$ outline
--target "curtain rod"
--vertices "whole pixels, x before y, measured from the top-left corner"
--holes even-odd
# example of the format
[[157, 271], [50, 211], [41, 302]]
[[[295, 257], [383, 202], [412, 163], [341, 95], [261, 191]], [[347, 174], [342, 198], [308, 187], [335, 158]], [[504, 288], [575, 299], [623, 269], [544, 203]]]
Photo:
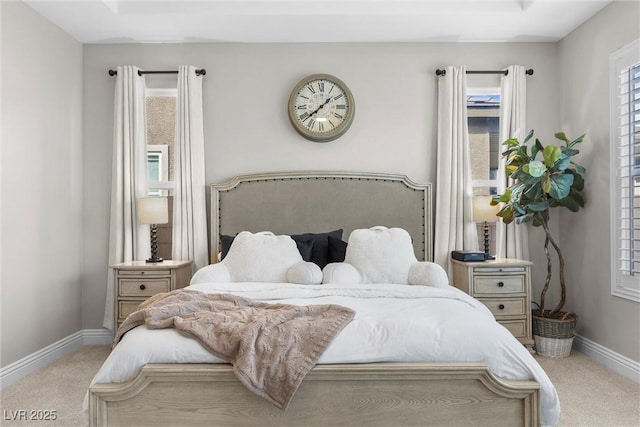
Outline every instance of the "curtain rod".
[[[508, 75], [508, 70], [468, 70], [467, 69], [466, 74], [499, 74]], [[444, 69], [437, 69], [435, 73], [438, 76], [442, 76], [446, 75], [446, 70]], [[526, 75], [532, 75], [534, 74], [534, 70], [532, 69], [527, 69], [525, 72]]]
[[[138, 70], [138, 75], [141, 76], [145, 74], [178, 74], [178, 71], [146, 71]], [[206, 69], [196, 69], [195, 73], [199, 76], [202, 75], [206, 75]], [[118, 74], [116, 70], [109, 69], [107, 73], [111, 76], [114, 76]]]

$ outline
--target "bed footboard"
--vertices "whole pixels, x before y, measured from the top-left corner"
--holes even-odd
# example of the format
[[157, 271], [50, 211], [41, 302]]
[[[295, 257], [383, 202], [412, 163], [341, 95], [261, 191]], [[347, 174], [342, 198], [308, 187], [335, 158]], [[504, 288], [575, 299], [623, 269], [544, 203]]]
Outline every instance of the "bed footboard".
[[147, 364], [134, 380], [117, 384], [96, 384], [90, 388], [89, 411], [91, 426], [169, 426], [173, 425], [242, 426], [391, 426], [446, 425], [539, 426], [539, 385], [534, 381], [504, 381], [495, 377], [485, 365], [472, 363], [375, 363], [377, 364], [318, 365], [308, 373], [287, 410], [283, 411], [245, 389], [232, 373], [230, 365], [216, 364]]

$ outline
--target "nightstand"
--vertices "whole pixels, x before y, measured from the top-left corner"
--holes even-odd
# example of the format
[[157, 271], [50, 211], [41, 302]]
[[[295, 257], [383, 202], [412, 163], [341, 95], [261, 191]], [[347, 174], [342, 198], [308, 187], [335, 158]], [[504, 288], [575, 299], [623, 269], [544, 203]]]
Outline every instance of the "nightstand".
[[531, 326], [531, 262], [517, 259], [498, 259], [479, 262], [464, 262], [453, 259], [453, 285], [477, 299], [487, 306], [494, 315], [497, 321], [505, 327], [523, 344], [529, 348], [533, 346], [534, 341], [532, 337]]
[[192, 273], [191, 267], [192, 261], [167, 260], [157, 263], [148, 263], [144, 261], [133, 261], [116, 264], [110, 267], [114, 269], [115, 277], [115, 316], [117, 328], [125, 320], [127, 316], [137, 310], [138, 305], [149, 297], [162, 292], [167, 292], [187, 286], [190, 281]]

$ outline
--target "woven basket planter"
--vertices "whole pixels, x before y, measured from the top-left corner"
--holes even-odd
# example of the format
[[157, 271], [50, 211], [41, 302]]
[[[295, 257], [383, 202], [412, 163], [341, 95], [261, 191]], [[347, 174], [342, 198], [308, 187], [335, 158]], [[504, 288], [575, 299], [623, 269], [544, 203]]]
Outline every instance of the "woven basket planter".
[[555, 358], [560, 358], [569, 356], [571, 349], [577, 321], [577, 316], [573, 313], [559, 313], [559, 316], [549, 317], [542, 317], [539, 310], [532, 310], [532, 331], [534, 338], [536, 352], [543, 356]]

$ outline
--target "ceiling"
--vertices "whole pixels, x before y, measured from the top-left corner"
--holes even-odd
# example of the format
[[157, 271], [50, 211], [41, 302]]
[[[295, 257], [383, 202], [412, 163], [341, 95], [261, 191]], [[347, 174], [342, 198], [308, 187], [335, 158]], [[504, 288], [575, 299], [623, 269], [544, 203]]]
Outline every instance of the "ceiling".
[[611, 1], [587, 0], [316, 0], [136, 0], [24, 0], [34, 9], [82, 43], [239, 42], [261, 42], [268, 43], [291, 42], [547, 42], [561, 39], [607, 5]]

